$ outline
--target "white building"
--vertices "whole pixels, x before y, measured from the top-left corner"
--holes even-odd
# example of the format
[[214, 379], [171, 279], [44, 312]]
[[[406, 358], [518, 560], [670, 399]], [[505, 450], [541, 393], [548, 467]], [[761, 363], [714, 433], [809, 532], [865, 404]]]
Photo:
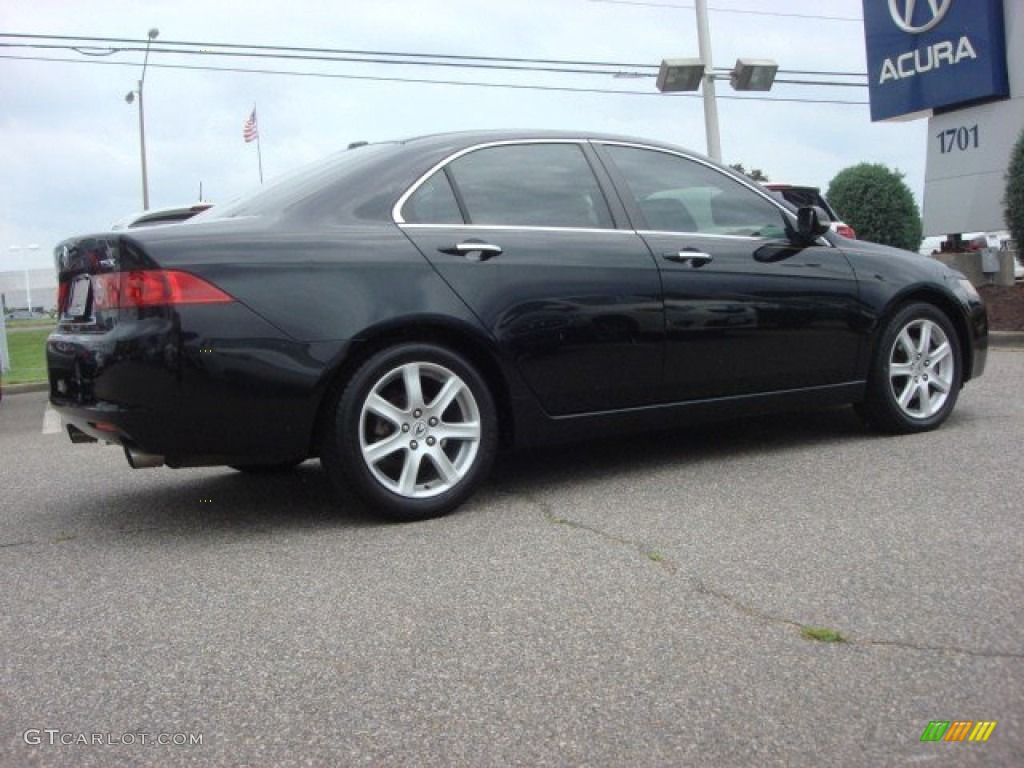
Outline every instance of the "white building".
[[26, 308], [26, 271], [32, 307], [46, 311], [56, 308], [58, 280], [55, 269], [36, 269], [0, 271], [0, 304], [5, 313], [13, 310]]

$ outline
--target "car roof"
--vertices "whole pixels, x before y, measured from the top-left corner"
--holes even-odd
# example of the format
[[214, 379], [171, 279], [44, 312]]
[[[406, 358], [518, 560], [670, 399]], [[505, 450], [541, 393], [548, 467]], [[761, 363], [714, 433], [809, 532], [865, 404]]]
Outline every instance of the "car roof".
[[578, 131], [566, 130], [526, 130], [488, 129], [429, 134], [410, 137], [395, 143], [407, 146], [433, 149], [452, 148], [467, 148], [478, 144], [525, 141], [588, 141], [633, 144], [675, 152], [680, 152], [713, 164], [735, 174], [734, 170], [713, 160], [701, 153], [682, 146], [648, 138], [601, 132], [582, 130]]
[[410, 143], [429, 142], [448, 143], [454, 141], [467, 144], [483, 143], [490, 141], [512, 141], [537, 139], [542, 140], [546, 139], [571, 141], [578, 140], [614, 141], [630, 143], [640, 143], [650, 145], [659, 145], [674, 149], [680, 149], [680, 147], [645, 138], [591, 131], [552, 130], [548, 129], [530, 130], [481, 129], [420, 135], [407, 138], [398, 143]]
[[[344, 149], [300, 167], [233, 201], [215, 206], [203, 219], [204, 224], [220, 227], [228, 220], [250, 219], [253, 226], [260, 226], [254, 219], [290, 219], [299, 227], [306, 219], [328, 217], [334, 221], [390, 219], [394, 203], [412, 181], [427, 173], [439, 163], [463, 151], [494, 144], [528, 142], [604, 142], [647, 147], [674, 153], [714, 167], [750, 187], [767, 194], [763, 188], [730, 168], [691, 150], [661, 141], [602, 132], [557, 130], [471, 130], [420, 135], [397, 140], [373, 142], [354, 142]], [[160, 232], [146, 233], [146, 239], [187, 236], [176, 227], [159, 227]]]

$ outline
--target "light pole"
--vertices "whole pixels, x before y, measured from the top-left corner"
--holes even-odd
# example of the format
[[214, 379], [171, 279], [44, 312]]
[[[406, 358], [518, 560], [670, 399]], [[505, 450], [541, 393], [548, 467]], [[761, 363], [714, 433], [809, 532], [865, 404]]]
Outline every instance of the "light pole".
[[129, 104], [133, 103], [135, 95], [138, 94], [141, 165], [143, 197], [143, 210], [148, 210], [149, 206], [147, 167], [145, 141], [144, 112], [143, 93], [145, 76], [151, 42], [158, 36], [159, 32], [158, 28], [151, 28], [148, 33], [142, 73], [138, 83], [138, 91], [129, 91], [125, 97], [125, 101]]
[[696, 0], [696, 7], [698, 42], [700, 57], [705, 67], [705, 73], [702, 91], [705, 118], [706, 138], [708, 154], [714, 160], [721, 161], [721, 147], [716, 95], [712, 61], [711, 44], [707, 8], [707, 0]]
[[[711, 43], [707, 10], [707, 0], [696, 0], [697, 30], [700, 59], [667, 59], [662, 61], [657, 81], [657, 87], [660, 92], [695, 91], [703, 85], [702, 89], [707, 147], [707, 154], [716, 161], [721, 161], [721, 145], [715, 86], [715, 80], [726, 78], [715, 74], [712, 66]], [[766, 59], [738, 59], [734, 68], [728, 75], [732, 87], [739, 91], [768, 91], [773, 84], [778, 65], [775, 61]]]
[[[30, 313], [32, 310], [32, 306], [30, 286], [30, 279], [28, 262], [26, 262], [24, 267], [25, 277], [26, 304], [26, 308]], [[10, 251], [17, 253], [24, 250], [33, 251], [38, 250], [39, 247], [36, 243], [23, 247], [15, 245], [10, 246]]]

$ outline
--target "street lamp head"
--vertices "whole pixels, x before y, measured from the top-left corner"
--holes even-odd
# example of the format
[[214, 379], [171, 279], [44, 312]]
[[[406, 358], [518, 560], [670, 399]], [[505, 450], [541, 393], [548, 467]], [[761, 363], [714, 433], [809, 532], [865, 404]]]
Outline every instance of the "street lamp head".
[[742, 91], [768, 91], [772, 88], [779, 66], [776, 61], [768, 59], [741, 59], [737, 60], [735, 67], [730, 74], [730, 83], [735, 90]]
[[159, 30], [156, 28], [151, 28], [148, 32], [148, 38], [151, 40], [155, 39], [159, 34]]
[[667, 59], [662, 61], [656, 83], [657, 89], [661, 92], [694, 91], [699, 89], [705, 73], [705, 66], [701, 59], [688, 58], [682, 59]]
[[130, 91], [124, 97], [125, 101], [129, 104], [133, 103], [135, 99], [135, 91]]

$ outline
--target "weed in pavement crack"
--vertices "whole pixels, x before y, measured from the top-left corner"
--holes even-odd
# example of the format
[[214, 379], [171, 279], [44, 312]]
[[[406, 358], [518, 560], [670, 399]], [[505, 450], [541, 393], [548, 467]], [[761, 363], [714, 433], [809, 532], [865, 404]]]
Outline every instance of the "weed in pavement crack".
[[[792, 627], [799, 631], [802, 636], [831, 643], [853, 646], [868, 646], [889, 647], [913, 651], [954, 653], [981, 658], [1024, 658], [1024, 653], [991, 651], [980, 651], [957, 646], [938, 645], [934, 646], [897, 640], [854, 639], [829, 629], [827, 636], [818, 637], [820, 628], [810, 627], [795, 620], [756, 609], [728, 593], [712, 588], [696, 576], [686, 575], [695, 592], [726, 604], [735, 610], [759, 621]], [[660, 551], [638, 541], [608, 532], [594, 525], [565, 517], [556, 514], [549, 503], [524, 492], [503, 490], [507, 495], [524, 500], [539, 510], [548, 523], [590, 533], [613, 543], [628, 547], [670, 574], [678, 574], [678, 565]]]

